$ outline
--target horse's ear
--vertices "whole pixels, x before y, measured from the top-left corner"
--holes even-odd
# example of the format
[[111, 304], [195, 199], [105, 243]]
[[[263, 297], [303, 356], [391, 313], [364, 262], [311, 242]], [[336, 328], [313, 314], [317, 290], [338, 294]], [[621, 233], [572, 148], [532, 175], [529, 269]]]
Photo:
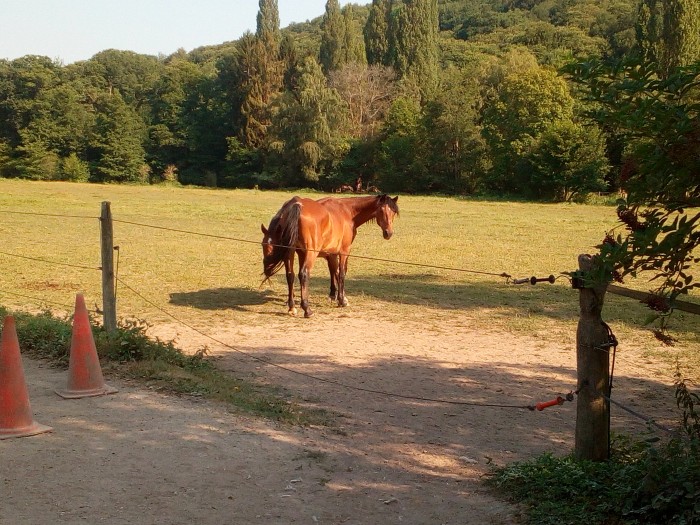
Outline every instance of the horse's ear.
[[263, 234], [263, 235], [267, 236], [268, 235], [268, 231], [264, 224], [261, 224], [261, 230]]
[[391, 199], [394, 201], [395, 204], [398, 200], [399, 196], [397, 196]]

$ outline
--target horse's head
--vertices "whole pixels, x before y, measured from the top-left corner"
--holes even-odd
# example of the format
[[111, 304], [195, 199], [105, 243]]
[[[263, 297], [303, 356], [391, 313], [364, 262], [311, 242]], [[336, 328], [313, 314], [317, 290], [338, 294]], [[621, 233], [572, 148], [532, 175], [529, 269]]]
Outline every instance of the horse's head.
[[381, 227], [384, 239], [389, 240], [393, 234], [393, 218], [399, 214], [399, 209], [397, 204], [398, 196], [393, 198], [385, 194], [378, 197], [378, 205], [375, 217], [378, 225]]
[[284, 258], [288, 251], [287, 247], [292, 244], [292, 240], [288, 232], [289, 228], [288, 223], [279, 212], [271, 221], [267, 228], [261, 223], [261, 230], [264, 236], [261, 243], [263, 254], [263, 271], [266, 277], [268, 278], [275, 274], [281, 267], [284, 263]]
[[261, 243], [262, 247], [263, 254], [263, 258], [271, 256], [274, 246], [274, 245], [269, 229], [264, 226], [264, 224], [261, 224], [261, 230], [263, 234], [263, 239]]
[[273, 233], [277, 230], [274, 218], [268, 229], [261, 223], [261, 230], [263, 234], [263, 239], [261, 243], [263, 255], [263, 272], [267, 278], [271, 277], [277, 270], [280, 264], [279, 257], [275, 257], [275, 247], [277, 240], [273, 238]]

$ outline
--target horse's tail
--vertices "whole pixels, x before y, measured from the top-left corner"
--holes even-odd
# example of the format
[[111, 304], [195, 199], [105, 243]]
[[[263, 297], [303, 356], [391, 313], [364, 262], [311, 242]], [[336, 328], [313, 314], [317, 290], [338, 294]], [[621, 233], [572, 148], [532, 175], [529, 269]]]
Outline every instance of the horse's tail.
[[265, 277], [269, 278], [278, 272], [284, 264], [284, 260], [288, 257], [290, 251], [293, 251], [297, 241], [299, 233], [299, 220], [301, 213], [301, 205], [294, 199], [292, 199], [283, 205], [283, 206], [275, 217], [276, 223], [273, 230], [272, 223], [270, 229], [272, 233], [273, 247], [272, 253], [268, 256], [264, 257], [263, 262]]

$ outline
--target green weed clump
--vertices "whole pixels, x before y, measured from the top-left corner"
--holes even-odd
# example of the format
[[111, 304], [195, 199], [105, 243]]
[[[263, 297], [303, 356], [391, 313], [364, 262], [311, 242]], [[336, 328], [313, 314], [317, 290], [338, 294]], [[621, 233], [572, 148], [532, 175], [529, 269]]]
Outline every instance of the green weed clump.
[[[60, 365], [68, 366], [72, 329], [68, 319], [58, 319], [50, 311], [46, 310], [36, 315], [14, 313], [18, 338], [22, 352], [31, 356], [43, 358]], [[0, 315], [3, 319], [11, 313], [4, 308], [0, 306]]]
[[[140, 380], [161, 390], [177, 394], [192, 395], [219, 401], [252, 414], [292, 424], [313, 424], [332, 425], [332, 418], [323, 411], [306, 409], [276, 393], [237, 378], [217, 368], [204, 347], [190, 356], [176, 347], [173, 343], [147, 337], [148, 324], [140, 320], [121, 321], [116, 331], [108, 332], [93, 323], [92, 327], [97, 353], [110, 373]], [[22, 352], [33, 357], [48, 360], [58, 366], [67, 366], [69, 361], [72, 330], [71, 319], [54, 316], [49, 310], [35, 315], [15, 312], [17, 334]], [[0, 306], [0, 315], [3, 319], [9, 312]]]
[[700, 523], [700, 414], [696, 411], [700, 398], [688, 390], [684, 381], [679, 378], [676, 384], [676, 400], [684, 414], [677, 434], [666, 442], [658, 439], [636, 440], [621, 437], [614, 440], [610, 461], [604, 462], [579, 461], [570, 456], [560, 458], [545, 454], [531, 461], [514, 464], [494, 470], [488, 482], [516, 501], [524, 504], [527, 523], [545, 525], [689, 525]]

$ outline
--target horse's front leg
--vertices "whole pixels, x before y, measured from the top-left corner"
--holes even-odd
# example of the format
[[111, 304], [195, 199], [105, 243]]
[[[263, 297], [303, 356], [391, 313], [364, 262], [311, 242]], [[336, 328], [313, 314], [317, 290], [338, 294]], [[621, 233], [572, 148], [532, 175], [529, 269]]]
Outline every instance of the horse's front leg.
[[298, 251], [299, 261], [299, 270], [300, 292], [300, 301], [301, 307], [304, 311], [304, 317], [307, 318], [311, 317], [313, 313], [309, 305], [309, 284], [311, 272], [316, 255], [316, 252], [308, 252]]
[[337, 290], [338, 304], [341, 307], [345, 307], [349, 305], [348, 301], [345, 294], [345, 278], [347, 271], [348, 255], [339, 255], [338, 273], [337, 274], [338, 281], [337, 285], [338, 291]]
[[295, 304], [294, 295], [294, 283], [295, 279], [294, 270], [294, 252], [291, 250], [291, 254], [284, 260], [286, 277], [288, 288], [288, 311], [289, 315], [295, 316], [297, 312]]

